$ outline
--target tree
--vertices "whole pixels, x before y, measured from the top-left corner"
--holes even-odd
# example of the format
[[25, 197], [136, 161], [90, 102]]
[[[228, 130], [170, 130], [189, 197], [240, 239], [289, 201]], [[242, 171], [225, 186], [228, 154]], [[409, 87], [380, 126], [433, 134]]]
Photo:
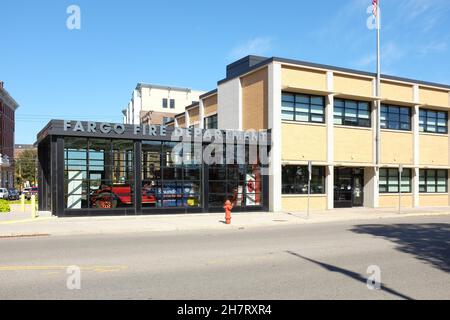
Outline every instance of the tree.
[[32, 149], [28, 150], [23, 150], [15, 160], [15, 180], [18, 185], [23, 186], [26, 181], [28, 181], [34, 185], [37, 180], [36, 174], [37, 170], [37, 151]]

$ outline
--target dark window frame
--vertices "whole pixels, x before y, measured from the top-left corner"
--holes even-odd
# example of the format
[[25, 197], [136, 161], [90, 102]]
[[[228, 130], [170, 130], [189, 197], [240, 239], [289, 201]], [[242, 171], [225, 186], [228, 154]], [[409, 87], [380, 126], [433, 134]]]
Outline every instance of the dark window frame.
[[[402, 175], [402, 179], [406, 178], [407, 175], [409, 183], [406, 185], [400, 180], [399, 173], [399, 169], [395, 168], [380, 168], [379, 177], [380, 175], [379, 182], [379, 186], [378, 186], [380, 194], [397, 194], [401, 191], [402, 194], [412, 193], [412, 170], [408, 168], [403, 170]], [[398, 186], [399, 190], [395, 191], [389, 191], [390, 183], [392, 181], [396, 181]], [[386, 184], [381, 184], [381, 177], [386, 177]], [[408, 186], [408, 191], [402, 191], [402, 188]], [[391, 172], [395, 172], [395, 174], [390, 174]], [[386, 174], [382, 174], [382, 172], [386, 172]], [[382, 187], [385, 191], [382, 191]], [[394, 185], [396, 184], [391, 184]]]
[[166, 98], [162, 98], [162, 108], [167, 109], [168, 107], [168, 99]]
[[[371, 103], [367, 101], [360, 101], [348, 99], [335, 98], [333, 106], [333, 121], [334, 125], [351, 126], [356, 127], [360, 127], [371, 128], [372, 124], [372, 115], [371, 117], [372, 108]], [[352, 117], [346, 117], [346, 110], [353, 108], [347, 107], [347, 103], [356, 103], [356, 118], [355, 116], [356, 122], [354, 123], [349, 121], [346, 123], [347, 119]], [[362, 104], [367, 104], [368, 108], [368, 112], [369, 118], [367, 119], [360, 117], [360, 113], [364, 110], [359, 106]], [[341, 108], [342, 110], [340, 117], [336, 115], [336, 108]], [[340, 124], [336, 124], [335, 121], [340, 118], [343, 122]], [[336, 106], [336, 102], [342, 102], [343, 106], [341, 107]], [[365, 122], [368, 121], [368, 124], [364, 124], [361, 122]]]
[[[313, 95], [298, 93], [287, 92], [283, 91], [282, 94], [282, 98], [281, 105], [282, 103], [282, 108], [292, 108], [293, 115], [293, 119], [283, 119], [283, 110], [281, 111], [282, 117], [282, 121], [290, 121], [308, 123], [316, 123], [325, 124], [325, 97], [323, 96]], [[296, 106], [300, 104], [308, 104], [308, 120], [297, 120], [297, 114], [302, 112], [296, 110], [300, 108], [299, 106]], [[322, 114], [311, 112], [313, 106], [320, 107], [322, 108]], [[322, 104], [317, 104], [312, 102], [314, 98], [318, 98], [322, 99]], [[315, 116], [322, 116], [322, 121], [315, 121], [311, 119]], [[303, 103], [299, 101], [301, 96], [302, 98], [308, 97], [308, 103]], [[286, 96], [293, 96], [293, 101], [288, 101], [283, 99]], [[284, 106], [283, 103], [292, 103], [294, 106]]]
[[[442, 169], [421, 169], [419, 172], [419, 193], [424, 194], [444, 194], [448, 193], [448, 170]], [[438, 191], [438, 189], [439, 183], [438, 185], [439, 172], [445, 172], [445, 191]], [[432, 182], [434, 182], [435, 183], [429, 184], [430, 172], [434, 172], [434, 178]], [[434, 192], [427, 191], [429, 186], [433, 186], [435, 190]], [[424, 179], [424, 184], [421, 183], [421, 179], [423, 175]]]
[[[420, 132], [428, 133], [441, 134], [443, 135], [448, 134], [448, 112], [429, 109], [424, 109], [420, 108], [419, 113], [419, 133]], [[432, 113], [433, 111], [436, 115], [435, 119], [436, 121], [434, 126], [436, 130], [434, 131], [428, 129], [428, 127], [433, 127], [433, 125], [429, 125], [428, 122], [429, 118], [433, 118], [428, 114]], [[443, 118], [438, 117], [440, 116], [438, 115], [445, 115], [444, 120], [445, 118], [445, 126], [440, 126], [438, 122], [438, 120]], [[445, 131], [443, 131], [439, 132], [439, 128], [445, 128]], [[422, 122], [424, 124], [420, 124]]]
[[218, 116], [219, 115], [215, 114], [204, 118], [204, 128], [207, 129], [218, 129]]
[[[307, 195], [307, 190], [304, 192], [298, 192], [299, 188], [304, 188], [308, 183], [308, 173], [307, 166], [303, 165], [282, 165], [282, 195]], [[318, 195], [326, 195], [326, 167], [322, 166], [313, 166], [312, 178], [311, 185], [311, 194]], [[296, 171], [300, 170], [304, 170], [304, 180], [295, 181], [296, 177], [292, 176], [289, 172], [285, 172], [286, 167], [297, 168]], [[321, 189], [323, 192], [317, 192], [316, 189]], [[314, 183], [316, 179], [319, 179], [318, 183]], [[290, 189], [290, 191], [287, 190]]]
[[175, 99], [170, 99], [170, 109], [175, 109]]
[[[385, 113], [385, 124], [384, 126], [380, 117], [381, 129], [401, 131], [412, 131], [412, 113], [410, 107], [400, 106], [388, 104], [381, 104], [381, 108], [380, 113], [381, 116]], [[402, 115], [404, 116], [407, 114], [401, 112], [405, 110], [409, 111], [408, 112], [408, 116], [409, 122], [402, 121]], [[390, 120], [390, 115], [398, 115], [399, 119], [398, 121]], [[398, 128], [391, 126], [391, 123], [395, 123], [398, 122]], [[402, 128], [403, 124], [409, 125], [407, 129]], [[400, 111], [396, 113], [392, 110], [397, 109]], [[383, 112], [383, 109], [386, 109], [387, 112]]]

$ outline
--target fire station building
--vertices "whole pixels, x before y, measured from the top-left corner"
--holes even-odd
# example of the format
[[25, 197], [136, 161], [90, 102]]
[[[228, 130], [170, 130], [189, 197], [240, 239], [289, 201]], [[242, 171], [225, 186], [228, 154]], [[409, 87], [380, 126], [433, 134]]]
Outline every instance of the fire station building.
[[[171, 166], [167, 152], [173, 145], [161, 135], [151, 138], [131, 134], [133, 127], [123, 126], [124, 133], [94, 133], [85, 128], [73, 131], [78, 122], [53, 121], [38, 135], [41, 179], [40, 197], [47, 199], [39, 203], [41, 209], [70, 214], [94, 214], [105, 208], [112, 208], [121, 214], [153, 213], [168, 208], [166, 213], [178, 210], [203, 212], [219, 210], [226, 199], [230, 199], [240, 210], [301, 211], [306, 210], [308, 195], [308, 163], [312, 162], [312, 173], [310, 205], [313, 210], [321, 210], [346, 207], [397, 207], [401, 192], [402, 207], [449, 206], [449, 191], [450, 147], [449, 132], [450, 86], [422, 81], [383, 75], [381, 81], [381, 95], [376, 97], [376, 75], [372, 73], [275, 57], [248, 56], [227, 66], [226, 78], [218, 82], [217, 88], [200, 96], [200, 100], [189, 106], [164, 128], [168, 133], [180, 128], [204, 131], [219, 129], [240, 132], [254, 131], [268, 133], [269, 155], [268, 174], [261, 174], [262, 164], [259, 158], [252, 162], [247, 156], [245, 165], [199, 165], [195, 168]], [[250, 142], [244, 139], [245, 150], [249, 150]], [[63, 131], [68, 124], [71, 130]]]

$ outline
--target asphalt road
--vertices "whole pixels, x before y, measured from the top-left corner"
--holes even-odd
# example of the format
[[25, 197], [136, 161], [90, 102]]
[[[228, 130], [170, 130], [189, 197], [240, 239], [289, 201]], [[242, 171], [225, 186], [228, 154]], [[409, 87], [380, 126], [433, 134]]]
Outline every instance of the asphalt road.
[[[450, 299], [450, 216], [434, 217], [406, 218], [291, 226], [224, 231], [170, 232], [166, 233], [27, 238], [0, 239], [0, 299]], [[380, 266], [382, 290], [369, 290], [366, 282], [367, 268], [372, 265]], [[67, 290], [67, 266], [75, 265], [81, 268], [81, 289]]]

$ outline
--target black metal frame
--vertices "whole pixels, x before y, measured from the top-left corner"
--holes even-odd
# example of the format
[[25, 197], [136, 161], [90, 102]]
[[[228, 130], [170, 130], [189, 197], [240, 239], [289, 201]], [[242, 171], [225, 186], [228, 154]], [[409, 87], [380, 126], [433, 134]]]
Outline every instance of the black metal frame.
[[[202, 192], [201, 197], [202, 207], [185, 207], [173, 208], [175, 207], [146, 208], [142, 206], [141, 192], [137, 192], [142, 184], [141, 169], [142, 145], [142, 141], [147, 140], [163, 141], [160, 137], [153, 138], [149, 137], [134, 139], [134, 188], [135, 192], [133, 193], [134, 207], [130, 208], [99, 209], [95, 208], [69, 209], [65, 208], [64, 193], [64, 171], [65, 167], [64, 152], [64, 137], [90, 137], [99, 138], [99, 134], [95, 134], [68, 132], [60, 133], [59, 127], [55, 134], [51, 134], [51, 129], [46, 128], [38, 135], [38, 152], [39, 210], [44, 211], [51, 211], [53, 215], [61, 217], [90, 216], [144, 215], [167, 214], [178, 214], [222, 212], [222, 208], [214, 207], [210, 207], [207, 200], [209, 192], [208, 174], [209, 172], [207, 163], [202, 165]], [[269, 207], [269, 185], [268, 176], [262, 175], [262, 190], [263, 202], [261, 206], [243, 207], [235, 207], [232, 212], [243, 212], [268, 211]], [[130, 139], [129, 134], [127, 137], [109, 136], [108, 139]]]

